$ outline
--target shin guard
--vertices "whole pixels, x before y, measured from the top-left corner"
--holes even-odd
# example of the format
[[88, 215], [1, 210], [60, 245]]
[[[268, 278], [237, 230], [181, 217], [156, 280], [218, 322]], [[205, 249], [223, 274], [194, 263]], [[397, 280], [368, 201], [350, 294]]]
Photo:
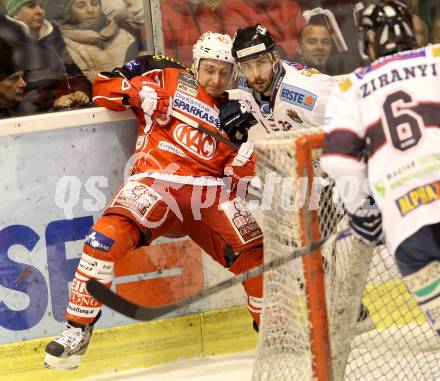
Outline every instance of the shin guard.
[[403, 278], [405, 283], [423, 312], [428, 322], [440, 337], [440, 261], [433, 261], [416, 272], [406, 276]]
[[102, 307], [102, 303], [90, 295], [86, 289], [86, 282], [93, 277], [110, 288], [113, 277], [114, 263], [94, 258], [84, 253], [83, 253], [72, 283], [69, 301], [65, 315], [66, 319], [77, 323], [86, 324], [92, 324]]

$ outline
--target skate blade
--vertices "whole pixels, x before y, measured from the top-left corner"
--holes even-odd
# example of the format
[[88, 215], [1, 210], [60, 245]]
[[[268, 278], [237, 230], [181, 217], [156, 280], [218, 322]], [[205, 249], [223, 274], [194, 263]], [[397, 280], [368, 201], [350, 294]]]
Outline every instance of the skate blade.
[[64, 358], [56, 357], [46, 353], [44, 361], [44, 366], [49, 369], [60, 370], [72, 370], [78, 368], [80, 361], [81, 355], [72, 355]]

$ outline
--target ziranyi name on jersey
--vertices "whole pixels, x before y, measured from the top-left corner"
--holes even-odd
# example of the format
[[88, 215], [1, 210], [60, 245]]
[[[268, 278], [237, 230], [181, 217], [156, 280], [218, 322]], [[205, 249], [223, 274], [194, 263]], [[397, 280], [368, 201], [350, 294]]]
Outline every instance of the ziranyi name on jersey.
[[264, 127], [267, 133], [271, 134], [281, 131], [288, 131], [297, 128], [315, 126], [321, 126], [324, 121], [324, 116], [325, 108], [333, 88], [336, 84], [335, 80], [331, 77], [321, 73], [315, 69], [298, 64], [299, 63], [281, 60], [279, 66], [279, 71], [275, 79], [271, 96], [269, 102], [258, 102], [259, 95], [254, 96], [252, 90], [248, 87], [244, 78], [240, 78], [239, 83], [240, 99], [244, 101], [247, 108], [253, 115]]
[[359, 178], [368, 176], [369, 187], [381, 210], [386, 238], [393, 252], [401, 242], [425, 225], [440, 222], [440, 216], [440, 45], [433, 45], [425, 48], [405, 52], [382, 58], [369, 66], [358, 70], [352, 74], [337, 87], [332, 95], [327, 114], [326, 139], [326, 150], [321, 158], [321, 163], [325, 171], [337, 178], [343, 175], [340, 171], [347, 159], [353, 159], [353, 166], [359, 165], [360, 153], [366, 148], [368, 167], [359, 167], [358, 174]]
[[438, 76], [438, 72], [437, 65], [434, 63], [427, 64], [421, 63], [414, 63], [412, 59], [410, 64], [400, 67], [393, 68], [379, 75], [373, 75], [373, 72], [377, 71], [377, 69], [388, 63], [426, 56], [425, 50], [420, 50], [422, 51], [400, 53], [400, 55], [392, 57], [388, 57], [355, 73], [355, 74], [359, 79], [363, 79], [366, 75], [371, 74], [368, 81], [364, 83], [360, 86], [361, 94], [362, 98], [366, 98], [372, 94], [377, 90], [396, 82], [404, 81], [415, 78], [428, 77], [434, 77]]

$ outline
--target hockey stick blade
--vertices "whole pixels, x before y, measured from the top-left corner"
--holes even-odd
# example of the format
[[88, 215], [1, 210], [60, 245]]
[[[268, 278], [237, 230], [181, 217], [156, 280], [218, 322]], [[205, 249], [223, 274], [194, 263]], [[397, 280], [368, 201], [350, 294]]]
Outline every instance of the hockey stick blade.
[[144, 307], [131, 302], [116, 293], [95, 279], [90, 279], [87, 283], [86, 287], [88, 292], [94, 297], [101, 301], [105, 305], [118, 312], [128, 317], [143, 321], [150, 321], [187, 306], [204, 298], [210, 296], [263, 273], [272, 269], [274, 269], [295, 259], [310, 253], [322, 247], [329, 237], [327, 237], [301, 249], [296, 249], [288, 255], [276, 258], [271, 261], [228, 279], [210, 287], [205, 288], [199, 292], [178, 301], [163, 306], [151, 307]]

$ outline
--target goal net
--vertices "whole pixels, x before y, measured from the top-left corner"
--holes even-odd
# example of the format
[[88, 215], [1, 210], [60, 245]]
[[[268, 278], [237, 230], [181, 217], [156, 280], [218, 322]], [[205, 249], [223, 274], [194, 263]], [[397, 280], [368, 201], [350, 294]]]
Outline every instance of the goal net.
[[264, 274], [264, 303], [253, 380], [283, 381], [336, 380], [371, 381], [440, 380], [440, 340], [431, 329], [403, 283], [393, 259], [383, 245], [372, 249], [352, 236], [332, 183], [320, 170], [318, 159], [323, 143], [323, 134], [320, 128], [309, 128], [256, 140], [257, 174], [262, 183], [259, 209], [264, 238], [264, 262], [287, 255], [294, 249], [304, 247], [327, 236], [327, 243], [319, 250]]

